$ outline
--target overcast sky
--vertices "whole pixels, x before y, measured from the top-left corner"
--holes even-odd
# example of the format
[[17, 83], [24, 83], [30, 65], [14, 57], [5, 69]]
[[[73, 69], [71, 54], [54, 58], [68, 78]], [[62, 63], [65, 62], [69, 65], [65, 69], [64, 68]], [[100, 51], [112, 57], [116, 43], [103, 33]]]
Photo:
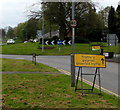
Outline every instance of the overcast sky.
[[[29, 10], [31, 8], [32, 4], [33, 4], [40, 1], [41, 0], [0, 0], [0, 14], [1, 12], [0, 21], [0, 28], [3, 28], [7, 26], [11, 26], [13, 27], [18, 26], [16, 25], [27, 20], [28, 19], [27, 16], [28, 12], [26, 11]], [[116, 8], [118, 4], [118, 1], [120, 0], [92, 0], [99, 3], [100, 3], [100, 5], [104, 7], [108, 6], [112, 6], [111, 5], [115, 7]], [[38, 7], [39, 6], [36, 6], [36, 10]]]

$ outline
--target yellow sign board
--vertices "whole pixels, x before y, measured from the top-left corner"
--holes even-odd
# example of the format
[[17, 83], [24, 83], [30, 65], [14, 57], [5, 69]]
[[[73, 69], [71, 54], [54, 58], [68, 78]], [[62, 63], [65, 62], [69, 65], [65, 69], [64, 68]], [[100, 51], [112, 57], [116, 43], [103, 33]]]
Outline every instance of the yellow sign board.
[[99, 46], [92, 46], [92, 50], [94, 51], [95, 50], [100, 50], [102, 48]]
[[106, 63], [105, 56], [103, 55], [97, 55], [83, 54], [75, 54], [74, 57], [75, 61], [74, 59], [75, 63], [75, 66], [86, 67], [100, 67], [105, 68], [106, 67]]

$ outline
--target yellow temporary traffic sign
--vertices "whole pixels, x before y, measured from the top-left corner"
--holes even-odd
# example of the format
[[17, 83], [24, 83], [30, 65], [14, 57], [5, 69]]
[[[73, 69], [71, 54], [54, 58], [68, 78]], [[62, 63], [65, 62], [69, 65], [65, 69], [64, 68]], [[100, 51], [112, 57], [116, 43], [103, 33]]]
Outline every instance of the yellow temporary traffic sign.
[[92, 50], [94, 51], [95, 50], [100, 50], [102, 48], [99, 46], [92, 46]]
[[98, 67], [105, 68], [106, 67], [106, 63], [105, 56], [103, 55], [97, 55], [83, 54], [76, 54], [74, 55], [74, 59], [75, 63], [74, 61], [75, 66], [84, 67]]

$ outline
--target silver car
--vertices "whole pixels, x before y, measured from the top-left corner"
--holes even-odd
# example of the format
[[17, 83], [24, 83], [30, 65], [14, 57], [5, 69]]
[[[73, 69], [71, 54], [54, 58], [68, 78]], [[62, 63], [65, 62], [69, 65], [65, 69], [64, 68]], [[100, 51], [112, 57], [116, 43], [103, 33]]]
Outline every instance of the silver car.
[[7, 44], [14, 44], [16, 42], [12, 39], [8, 39], [7, 42]]

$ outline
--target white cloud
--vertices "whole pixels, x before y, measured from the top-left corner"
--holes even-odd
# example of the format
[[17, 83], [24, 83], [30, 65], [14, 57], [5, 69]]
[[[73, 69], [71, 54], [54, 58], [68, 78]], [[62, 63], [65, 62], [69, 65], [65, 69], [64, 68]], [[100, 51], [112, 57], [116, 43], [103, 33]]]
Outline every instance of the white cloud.
[[105, 6], [115, 6], [115, 8], [118, 4], [118, 1], [120, 0], [100, 0], [102, 1], [99, 0], [100, 3]]
[[0, 12], [2, 16], [0, 18], [1, 23], [0, 21], [0, 27], [11, 26], [15, 26], [19, 23], [24, 22], [26, 19], [27, 21], [27, 14], [26, 10], [34, 3], [39, 2], [39, 0], [0, 0], [0, 8], [1, 6]]

